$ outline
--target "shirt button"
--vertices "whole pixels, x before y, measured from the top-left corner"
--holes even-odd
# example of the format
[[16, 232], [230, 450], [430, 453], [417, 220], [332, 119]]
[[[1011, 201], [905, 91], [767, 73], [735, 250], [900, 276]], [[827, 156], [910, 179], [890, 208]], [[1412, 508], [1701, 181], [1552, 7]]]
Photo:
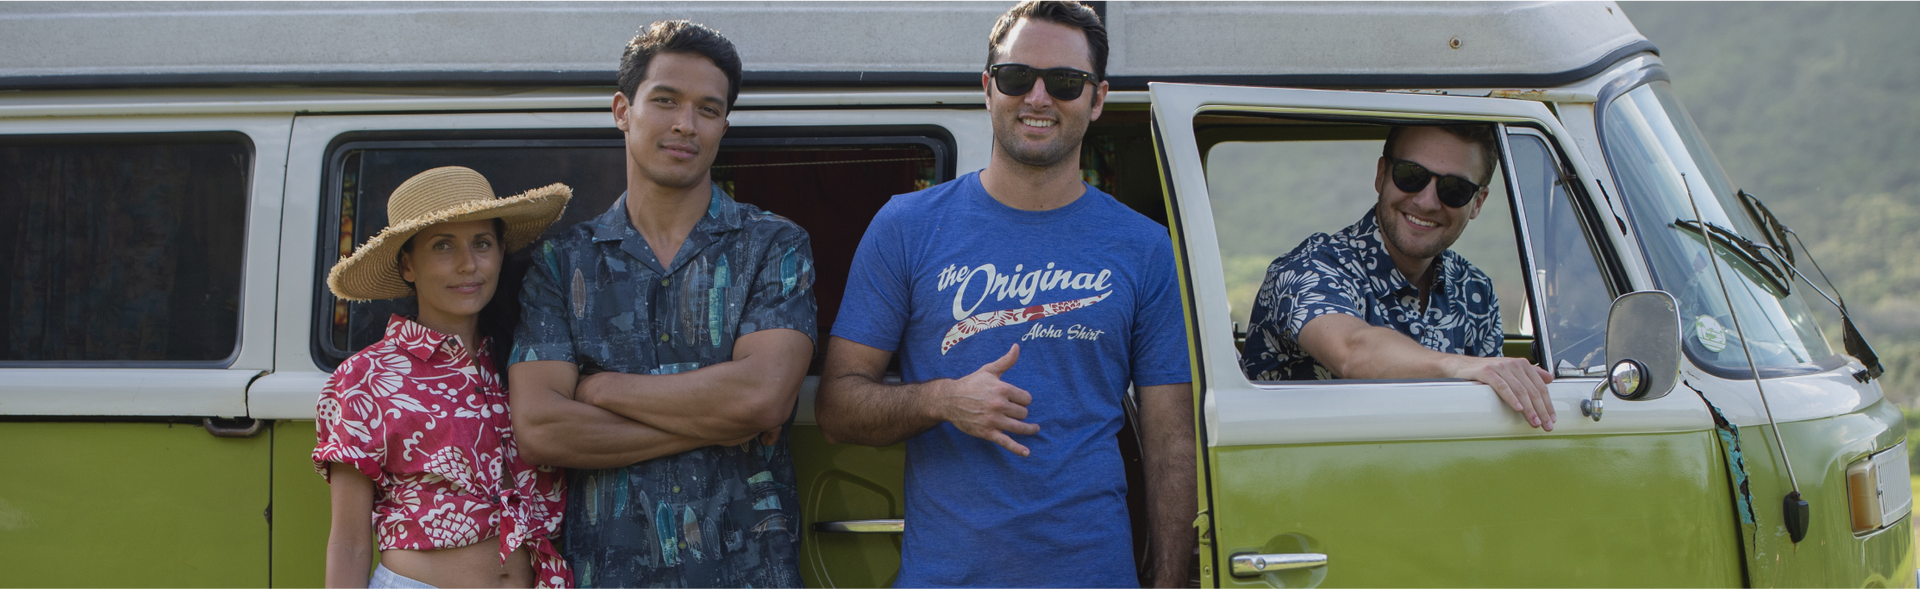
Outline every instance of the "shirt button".
[[670, 337], [669, 334], [664, 333], [660, 335], [660, 340], [663, 342], [669, 341]]
[[661, 285], [664, 286], [670, 286], [671, 280], [664, 277], [661, 281]]

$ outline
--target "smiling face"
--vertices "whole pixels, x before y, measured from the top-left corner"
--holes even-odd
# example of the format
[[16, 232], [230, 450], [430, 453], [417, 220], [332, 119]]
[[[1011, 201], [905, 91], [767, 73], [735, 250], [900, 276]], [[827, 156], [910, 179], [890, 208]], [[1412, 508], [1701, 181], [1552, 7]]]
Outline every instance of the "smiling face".
[[494, 219], [479, 220], [431, 225], [416, 234], [408, 241], [410, 249], [401, 254], [399, 264], [402, 278], [415, 285], [422, 324], [442, 331], [473, 321], [494, 295], [505, 251]]
[[[1079, 148], [1089, 123], [1099, 117], [1107, 88], [1106, 81], [1093, 82], [1098, 87], [1088, 88], [1074, 101], [1059, 101], [1047, 93], [1043, 81], [1037, 81], [1024, 96], [1011, 96], [1001, 93], [988, 75], [984, 73], [982, 79], [987, 91], [987, 105], [994, 129], [995, 153], [1023, 165], [1040, 168], [1077, 164]], [[1085, 71], [1094, 71], [1085, 34], [1077, 28], [1047, 21], [1022, 19], [1013, 26], [1006, 38], [1004, 54], [998, 56], [997, 63], [1019, 63], [1041, 69], [1069, 67]]]
[[726, 99], [729, 86], [725, 73], [710, 60], [700, 55], [668, 52], [655, 55], [647, 66], [647, 72], [631, 100], [623, 93], [616, 93], [613, 110], [617, 126], [624, 134], [629, 179], [638, 179], [673, 189], [691, 188], [706, 178], [717, 154], [721, 138], [728, 128]]
[[[1402, 192], [1390, 178], [1390, 161], [1385, 156], [1378, 161], [1375, 185], [1379, 195], [1376, 213], [1388, 249], [1410, 279], [1418, 280], [1427, 262], [1446, 250], [1455, 242], [1471, 220], [1476, 218], [1487, 195], [1484, 154], [1476, 145], [1435, 127], [1411, 127], [1403, 130], [1395, 147], [1394, 157], [1419, 164], [1437, 175], [1452, 175], [1470, 179], [1482, 187], [1465, 207], [1451, 208], [1441, 202], [1436, 193], [1438, 183], [1431, 180], [1417, 193]], [[1417, 269], [1406, 268], [1406, 261], [1416, 262]]]

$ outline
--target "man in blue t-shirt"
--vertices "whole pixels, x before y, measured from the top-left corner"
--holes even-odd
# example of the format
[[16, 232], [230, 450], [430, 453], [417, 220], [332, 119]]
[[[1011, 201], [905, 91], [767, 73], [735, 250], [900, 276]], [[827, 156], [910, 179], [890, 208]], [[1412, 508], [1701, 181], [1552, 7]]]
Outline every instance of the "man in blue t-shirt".
[[[1195, 539], [1190, 525], [1196, 508], [1191, 379], [1171, 241], [1166, 229], [1081, 181], [1078, 161], [1085, 129], [1100, 113], [1107, 90], [1105, 30], [1092, 10], [1073, 2], [1025, 2], [1003, 15], [991, 34], [989, 68], [982, 78], [995, 138], [989, 167], [924, 191], [897, 196], [877, 214], [859, 246], [828, 351], [816, 407], [816, 418], [828, 441], [878, 446], [907, 442], [906, 524], [898, 586], [1136, 586], [1123, 466], [1115, 439], [1125, 420], [1122, 404], [1131, 383], [1140, 398], [1153, 583], [1162, 586], [1184, 585]], [[897, 352], [904, 383], [886, 382], [886, 367]]]

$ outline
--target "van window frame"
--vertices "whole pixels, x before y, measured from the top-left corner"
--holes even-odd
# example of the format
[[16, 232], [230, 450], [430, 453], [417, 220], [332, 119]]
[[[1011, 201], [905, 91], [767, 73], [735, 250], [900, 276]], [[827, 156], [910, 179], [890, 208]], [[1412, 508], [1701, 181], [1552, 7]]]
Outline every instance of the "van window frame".
[[[1539, 351], [1542, 368], [1550, 370], [1556, 359], [1551, 348], [1551, 337], [1543, 336], [1544, 312], [1540, 299], [1543, 295], [1535, 275], [1536, 262], [1533, 256], [1532, 235], [1527, 225], [1517, 173], [1513, 165], [1508, 135], [1519, 129], [1544, 139], [1560, 166], [1571, 176], [1571, 166], [1565, 162], [1559, 138], [1551, 131], [1530, 125], [1514, 124], [1472, 116], [1422, 117], [1393, 113], [1374, 115], [1338, 115], [1265, 112], [1258, 108], [1213, 107], [1206, 110], [1205, 115], [1265, 117], [1332, 123], [1387, 126], [1398, 125], [1430, 125], [1438, 121], [1486, 125], [1494, 135], [1499, 155], [1498, 177], [1506, 186], [1506, 195], [1517, 258], [1521, 266], [1521, 285], [1526, 297], [1525, 312], [1519, 319], [1532, 323], [1534, 333], [1531, 337]], [[1302, 387], [1461, 382], [1443, 378], [1409, 379], [1257, 380], [1247, 377], [1247, 382], [1258, 388], [1273, 390]], [[1247, 141], [1243, 133], [1225, 132], [1215, 129], [1204, 131], [1196, 129], [1194, 133], [1203, 155], [1219, 144], [1236, 140]], [[1603, 265], [1604, 280], [1611, 282], [1620, 271], [1616, 260], [1607, 256], [1595, 258], [1596, 265]], [[1585, 191], [1583, 187], [1576, 192], [1577, 198], [1584, 199]], [[1509, 326], [1502, 330], [1517, 334], [1515, 326]]]
[[[1530, 125], [1503, 125], [1501, 134], [1502, 156], [1518, 187], [1519, 171], [1514, 164], [1511, 138], [1517, 134], [1537, 138], [1548, 151], [1547, 155], [1555, 173], [1561, 178], [1577, 224], [1583, 232], [1582, 238], [1599, 271], [1602, 284], [1607, 288], [1609, 301], [1633, 290], [1623, 266], [1587, 191], [1553, 134], [1545, 129]], [[1536, 310], [1535, 341], [1544, 341], [1542, 359], [1552, 364], [1543, 367], [1558, 378], [1577, 376], [1559, 374], [1556, 366], [1559, 362], [1553, 334], [1545, 327], [1548, 323], [1545, 308]], [[1537, 279], [1539, 271], [1538, 261], [1529, 257], [1530, 269], [1526, 279], [1537, 304], [1544, 304], [1547, 295]], [[1532, 257], [1537, 240], [1549, 239], [1544, 235], [1536, 236], [1527, 234], [1524, 246]], [[1520, 201], [1517, 217], [1526, 222], [1525, 203]], [[1550, 201], [1555, 198], [1551, 191], [1538, 197]], [[1527, 199], [1529, 195], [1521, 193], [1512, 197], [1518, 200]]]
[[[92, 138], [105, 139], [88, 145], [165, 142], [237, 145], [244, 150], [247, 159], [243, 167], [241, 216], [243, 223], [239, 233], [239, 242], [242, 248], [246, 247], [252, 235], [251, 217], [254, 212], [255, 186], [260, 158], [258, 145], [247, 132], [230, 129], [208, 130], [56, 133], [33, 133], [0, 135], [0, 142], [29, 141], [39, 138], [68, 142], [83, 143]], [[237, 304], [233, 315], [234, 333], [232, 347], [227, 355], [217, 360], [0, 360], [0, 369], [45, 368], [159, 368], [182, 369], [230, 369], [241, 355], [245, 342], [247, 258], [255, 252], [242, 251], [237, 281], [234, 285]]]
[[[580, 128], [477, 130], [453, 129], [358, 132], [342, 134], [329, 143], [323, 172], [317, 247], [315, 253], [313, 306], [310, 313], [309, 355], [320, 370], [330, 372], [353, 353], [342, 349], [333, 339], [333, 314], [337, 300], [326, 284], [327, 275], [338, 260], [343, 170], [349, 152], [370, 148], [393, 149], [502, 148], [529, 147], [624, 147], [624, 139], [616, 128]], [[931, 125], [873, 125], [865, 126], [807, 127], [762, 126], [731, 128], [721, 144], [721, 150], [740, 147], [904, 145], [922, 146], [932, 151], [935, 159], [935, 185], [954, 179], [957, 165], [955, 139], [943, 128]]]

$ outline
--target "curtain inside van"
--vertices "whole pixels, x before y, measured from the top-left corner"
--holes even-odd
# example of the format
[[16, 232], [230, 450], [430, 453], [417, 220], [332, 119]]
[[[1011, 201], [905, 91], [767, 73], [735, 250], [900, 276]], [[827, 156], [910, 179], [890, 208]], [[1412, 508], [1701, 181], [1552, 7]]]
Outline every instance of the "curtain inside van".
[[5, 334], [3, 361], [223, 361], [236, 352], [240, 279], [244, 246], [246, 199], [251, 157], [249, 145], [237, 135], [189, 136], [111, 135], [110, 136], [0, 138], [0, 258], [9, 262], [0, 275], [0, 296], [7, 312], [0, 316], [0, 332]]

